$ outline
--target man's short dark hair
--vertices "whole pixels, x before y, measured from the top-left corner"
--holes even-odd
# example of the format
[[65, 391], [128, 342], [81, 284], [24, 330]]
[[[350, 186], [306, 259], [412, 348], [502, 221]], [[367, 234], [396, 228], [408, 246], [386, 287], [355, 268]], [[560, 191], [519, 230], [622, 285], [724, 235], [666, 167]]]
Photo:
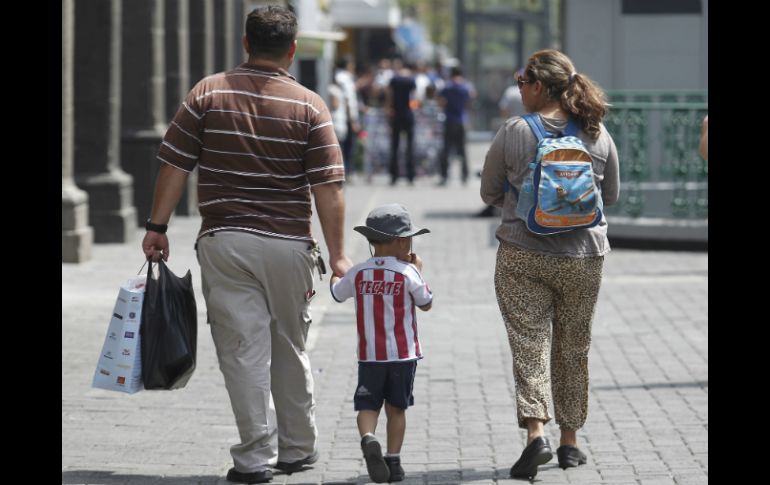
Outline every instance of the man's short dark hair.
[[289, 10], [276, 4], [255, 8], [247, 17], [245, 27], [249, 48], [249, 53], [254, 57], [280, 58], [288, 52], [296, 37], [298, 27], [296, 16]]

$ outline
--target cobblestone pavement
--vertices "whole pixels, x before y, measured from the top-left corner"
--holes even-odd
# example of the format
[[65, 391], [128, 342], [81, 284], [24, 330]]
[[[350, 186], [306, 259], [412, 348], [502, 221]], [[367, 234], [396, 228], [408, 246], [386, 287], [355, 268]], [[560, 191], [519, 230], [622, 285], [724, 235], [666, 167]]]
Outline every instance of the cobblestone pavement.
[[[477, 179], [462, 187], [456, 177], [447, 188], [434, 187], [434, 180], [418, 180], [415, 186], [388, 187], [386, 178], [376, 177], [371, 185], [356, 180], [346, 188], [347, 203], [346, 236], [348, 254], [357, 262], [369, 256], [366, 241], [352, 230], [374, 206], [389, 202], [402, 202], [411, 212], [416, 225], [430, 228], [432, 233], [415, 239], [415, 250], [425, 261], [424, 274], [435, 294], [433, 311], [417, 315], [426, 358], [419, 362], [415, 385], [415, 405], [407, 413], [407, 434], [402, 452], [407, 484], [492, 483], [510, 480], [507, 472], [524, 447], [525, 433], [517, 428], [510, 352], [493, 290], [496, 219], [472, 217], [481, 209]], [[708, 254], [700, 252], [639, 251], [616, 249], [606, 257], [604, 280], [593, 329], [590, 369], [589, 417], [578, 441], [589, 457], [587, 466], [562, 471], [554, 461], [540, 467], [537, 484], [707, 484], [708, 475]], [[172, 249], [169, 265], [178, 275], [192, 269], [199, 305], [198, 365], [186, 388], [175, 391], [144, 391], [130, 395], [90, 388], [92, 376], [119, 285], [141, 267], [140, 231], [131, 243], [95, 245], [93, 260], [79, 265], [62, 264], [62, 484], [228, 484], [224, 477], [231, 464], [228, 448], [237, 442], [237, 432], [205, 319], [205, 306], [200, 290], [200, 277], [192, 246], [199, 218], [174, 218], [169, 231]], [[277, 472], [273, 483], [367, 483], [368, 477], [359, 446], [352, 400], [356, 379], [354, 304], [332, 302], [326, 280], [318, 285], [309, 343], [315, 376], [320, 460], [304, 472], [287, 475]], [[480, 166], [485, 147], [481, 144], [471, 145], [471, 158]], [[552, 442], [558, 443], [558, 428], [550, 422], [545, 429]], [[384, 415], [379, 432], [384, 436]]]

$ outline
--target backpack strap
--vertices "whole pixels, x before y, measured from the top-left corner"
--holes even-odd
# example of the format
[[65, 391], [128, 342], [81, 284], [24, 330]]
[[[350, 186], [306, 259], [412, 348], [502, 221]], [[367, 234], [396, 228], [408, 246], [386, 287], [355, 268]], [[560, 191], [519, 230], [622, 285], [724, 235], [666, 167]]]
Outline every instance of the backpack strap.
[[523, 115], [522, 118], [527, 122], [531, 129], [538, 142], [547, 137], [553, 137], [553, 135], [545, 130], [545, 129], [540, 118], [537, 114], [532, 113]]
[[567, 123], [567, 125], [563, 133], [566, 136], [577, 136], [578, 130], [578, 125], [574, 118], [570, 117], [569, 116]]
[[[539, 116], [536, 114], [524, 114], [522, 117], [529, 125], [538, 142], [545, 138], [554, 138], [560, 135], [546, 131]], [[579, 128], [578, 124], [575, 119], [569, 116], [566, 127], [561, 134], [563, 136], [577, 136]]]

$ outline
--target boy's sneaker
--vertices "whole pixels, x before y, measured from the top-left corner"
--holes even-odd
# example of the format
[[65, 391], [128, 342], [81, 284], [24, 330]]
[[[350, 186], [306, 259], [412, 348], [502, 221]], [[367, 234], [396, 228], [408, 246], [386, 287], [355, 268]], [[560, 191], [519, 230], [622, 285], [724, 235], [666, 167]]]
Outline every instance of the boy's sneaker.
[[388, 482], [390, 478], [390, 470], [383, 457], [380, 444], [374, 435], [365, 435], [361, 441], [361, 446], [366, 463], [369, 476], [372, 481], [378, 483]]
[[400, 464], [400, 457], [392, 456], [386, 456], [384, 459], [389, 468], [390, 474], [390, 481], [395, 482], [404, 480], [405, 474], [404, 470]]

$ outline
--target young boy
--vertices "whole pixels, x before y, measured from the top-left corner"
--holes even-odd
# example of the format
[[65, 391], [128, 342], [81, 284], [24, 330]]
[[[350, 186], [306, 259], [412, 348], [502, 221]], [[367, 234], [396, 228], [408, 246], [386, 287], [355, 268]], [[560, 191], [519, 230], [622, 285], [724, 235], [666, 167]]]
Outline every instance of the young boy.
[[[355, 296], [358, 336], [359, 377], [354, 399], [358, 428], [362, 437], [361, 446], [370, 478], [377, 483], [403, 480], [405, 475], [400, 463], [400, 451], [406, 429], [405, 410], [415, 402], [412, 393], [417, 360], [422, 358], [414, 307], [427, 311], [431, 308], [433, 294], [421, 276], [422, 260], [411, 251], [411, 237], [430, 232], [426, 229], [413, 229], [408, 211], [400, 204], [390, 204], [373, 209], [368, 216], [365, 225], [353, 228], [364, 235], [375, 249], [372, 258], [351, 268], [344, 278], [333, 276], [331, 280], [331, 294], [338, 303]], [[383, 457], [380, 444], [374, 434], [384, 400], [387, 419], [387, 454]]]

